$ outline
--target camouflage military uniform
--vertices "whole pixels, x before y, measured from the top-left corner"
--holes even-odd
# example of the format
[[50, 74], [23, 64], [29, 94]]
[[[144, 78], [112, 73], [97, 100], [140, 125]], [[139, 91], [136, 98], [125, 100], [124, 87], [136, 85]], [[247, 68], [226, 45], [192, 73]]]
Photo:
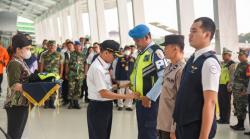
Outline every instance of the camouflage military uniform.
[[66, 64], [68, 64], [69, 70], [68, 76], [69, 84], [69, 90], [68, 99], [71, 100], [77, 100], [79, 99], [81, 94], [82, 88], [84, 77], [84, 61], [85, 59], [83, 54], [75, 51], [70, 53], [70, 57], [69, 61], [66, 61]]
[[243, 63], [239, 63], [236, 69], [234, 76], [232, 91], [233, 95], [234, 98], [233, 103], [235, 109], [235, 113], [234, 113], [237, 117], [238, 119], [242, 119], [242, 120], [246, 118], [246, 114], [247, 110], [246, 109], [248, 102], [248, 100], [247, 95], [243, 95], [240, 93], [246, 93], [247, 88], [249, 79], [246, 75], [246, 71], [248, 64], [247, 62], [241, 62]]
[[[43, 72], [54, 73], [56, 73], [60, 75], [60, 65], [63, 64], [63, 56], [58, 52], [54, 52], [52, 53], [48, 51], [44, 51], [46, 52], [42, 53], [40, 61], [42, 65], [43, 63]], [[55, 94], [50, 97], [50, 99], [46, 102], [45, 102], [46, 104], [49, 100], [51, 104], [49, 105], [53, 105], [54, 103], [54, 99], [55, 101], [56, 94]]]
[[12, 88], [15, 83], [24, 83], [28, 82], [28, 77], [31, 73], [27, 65], [21, 60], [14, 56], [12, 60], [10, 62], [7, 67], [8, 81], [8, 90], [6, 99], [4, 107], [7, 108], [14, 106], [28, 106], [28, 100], [23, 96], [21, 92], [15, 92]]
[[44, 52], [41, 56], [41, 62], [44, 66], [44, 70], [43, 70], [44, 72], [55, 73], [59, 74], [60, 70], [59, 72], [60, 64], [63, 64], [63, 57], [59, 52], [55, 52], [51, 53], [48, 51]]

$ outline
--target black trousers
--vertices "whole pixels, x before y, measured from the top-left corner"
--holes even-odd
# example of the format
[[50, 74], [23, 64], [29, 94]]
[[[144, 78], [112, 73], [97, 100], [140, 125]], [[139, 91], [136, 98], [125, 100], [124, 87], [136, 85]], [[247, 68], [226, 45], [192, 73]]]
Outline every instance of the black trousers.
[[0, 93], [2, 92], [1, 83], [2, 85], [3, 78], [3, 74], [0, 74]]
[[87, 83], [87, 79], [86, 77], [83, 81], [82, 89], [82, 93], [81, 98], [83, 97], [83, 90], [85, 93], [85, 101], [88, 101], [89, 100], [88, 95], [88, 88]]
[[62, 84], [62, 97], [64, 102], [67, 102], [68, 100], [67, 96], [68, 98], [68, 80], [64, 79], [63, 83]]
[[10, 108], [6, 108], [8, 122], [7, 129], [7, 133], [11, 138], [12, 139], [21, 139], [25, 126], [27, 121], [29, 108], [24, 106], [14, 106]]
[[90, 102], [87, 109], [87, 119], [88, 125], [89, 139], [110, 139], [111, 128], [112, 124], [112, 113], [113, 105], [112, 101], [103, 101], [105, 102], [97, 101], [90, 101]]
[[163, 130], [158, 130], [158, 139], [170, 139], [170, 132], [162, 131]]
[[220, 116], [220, 120], [225, 122], [229, 122], [230, 120], [231, 104], [231, 93], [227, 91], [227, 85], [224, 85], [220, 84], [219, 87], [218, 100], [219, 104]]
[[[176, 129], [176, 138], [179, 139], [199, 139], [200, 132], [201, 128], [201, 121], [197, 121], [186, 125], [179, 125], [177, 122]], [[209, 138], [207, 139], [213, 139], [215, 136], [217, 127], [215, 117], [213, 123], [209, 136]]]

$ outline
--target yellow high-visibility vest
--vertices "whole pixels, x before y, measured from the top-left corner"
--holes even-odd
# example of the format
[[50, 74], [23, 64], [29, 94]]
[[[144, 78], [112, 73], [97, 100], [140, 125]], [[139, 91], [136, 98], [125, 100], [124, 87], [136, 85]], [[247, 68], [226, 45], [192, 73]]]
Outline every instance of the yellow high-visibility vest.
[[157, 80], [158, 78], [157, 74], [157, 70], [152, 60], [153, 60], [153, 53], [160, 48], [158, 45], [153, 45], [143, 52], [138, 54], [138, 55], [135, 62], [134, 67], [130, 76], [131, 88], [133, 92], [135, 92], [140, 93], [140, 94], [145, 96], [150, 90], [153, 86]]

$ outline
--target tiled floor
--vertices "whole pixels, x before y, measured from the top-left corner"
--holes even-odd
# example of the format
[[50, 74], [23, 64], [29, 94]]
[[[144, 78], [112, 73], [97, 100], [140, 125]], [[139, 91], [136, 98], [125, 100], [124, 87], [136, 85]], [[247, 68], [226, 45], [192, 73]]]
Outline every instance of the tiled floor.
[[[86, 110], [87, 104], [81, 103], [83, 108], [80, 110], [69, 110], [63, 107], [59, 109], [59, 112], [55, 110], [44, 110], [43, 108], [39, 109], [35, 109], [31, 112], [26, 128], [24, 132], [23, 139], [88, 139], [88, 133], [86, 115]], [[122, 111], [118, 111], [114, 109], [113, 118], [113, 124], [112, 128], [111, 139], [136, 139], [137, 133], [136, 120], [136, 116], [135, 112]], [[241, 132], [236, 132], [231, 130], [228, 125], [218, 125], [217, 136], [216, 134], [216, 139], [250, 139], [250, 136], [246, 136]], [[6, 130], [6, 114], [4, 109], [0, 109], [0, 126]], [[4, 99], [3, 95], [0, 99], [0, 106], [2, 106]], [[235, 117], [232, 117], [231, 122], [233, 125], [236, 121]], [[249, 128], [248, 119], [245, 123], [248, 130]], [[6, 79], [5, 81], [2, 86], [6, 86]], [[1, 133], [0, 139], [4, 139]]]

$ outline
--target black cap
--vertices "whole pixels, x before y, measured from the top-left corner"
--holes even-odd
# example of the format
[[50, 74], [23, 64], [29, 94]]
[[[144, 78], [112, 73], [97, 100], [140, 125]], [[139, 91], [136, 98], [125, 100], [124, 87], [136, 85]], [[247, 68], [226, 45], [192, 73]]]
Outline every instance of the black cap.
[[115, 53], [119, 53], [120, 44], [117, 42], [113, 40], [107, 40], [103, 41], [100, 45], [102, 49], [110, 51]]
[[13, 35], [12, 41], [12, 45], [14, 49], [18, 48], [22, 48], [28, 46], [32, 44], [32, 41], [31, 40], [27, 38], [27, 36], [21, 33], [16, 34], [14, 37]]
[[166, 46], [170, 44], [177, 44], [183, 51], [184, 47], [184, 36], [182, 35], [176, 35], [172, 34], [174, 35], [167, 35], [166, 34], [165, 39], [164, 43], [163, 43], [159, 45]]

